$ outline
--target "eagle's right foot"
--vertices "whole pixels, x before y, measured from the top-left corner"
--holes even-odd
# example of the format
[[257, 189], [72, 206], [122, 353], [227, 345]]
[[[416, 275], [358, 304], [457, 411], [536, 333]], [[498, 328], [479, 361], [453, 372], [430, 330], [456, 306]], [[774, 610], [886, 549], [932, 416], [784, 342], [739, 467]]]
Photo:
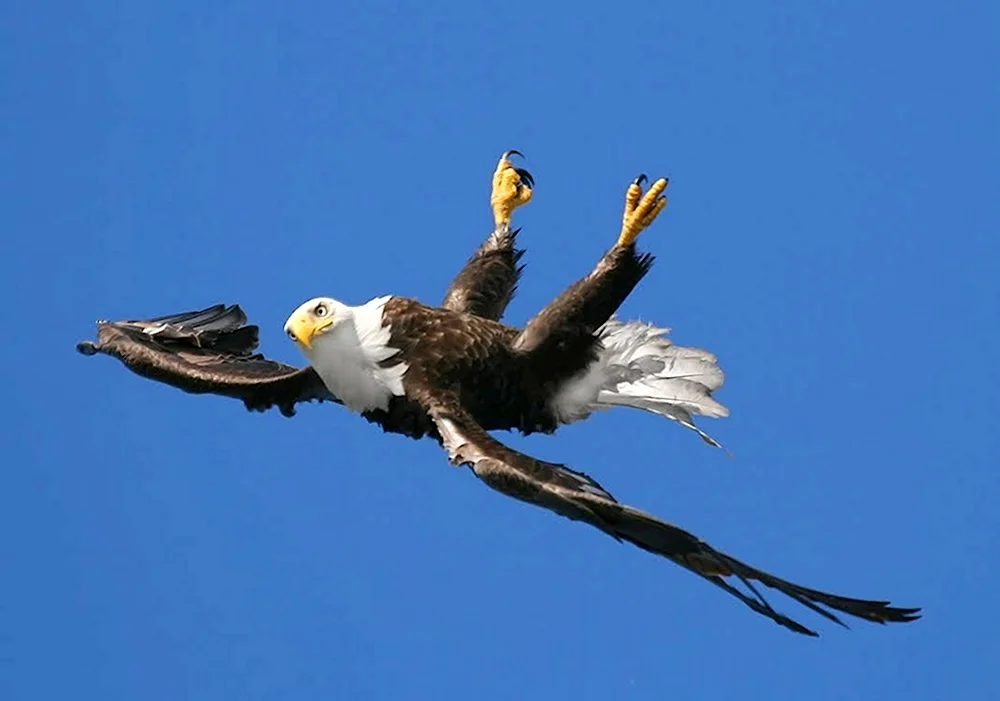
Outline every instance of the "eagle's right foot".
[[643, 196], [642, 189], [642, 184], [648, 180], [644, 174], [636, 178], [627, 190], [622, 229], [616, 245], [621, 247], [632, 245], [643, 230], [649, 226], [666, 206], [667, 198], [662, 194], [666, 188], [668, 182], [666, 178], [661, 178], [652, 184], [648, 191]]
[[514, 209], [528, 203], [532, 196], [533, 179], [530, 173], [522, 168], [516, 168], [509, 159], [512, 155], [522, 156], [517, 150], [509, 150], [502, 155], [494, 174], [491, 197], [490, 201], [494, 212], [495, 224], [498, 228], [502, 226], [509, 226]]

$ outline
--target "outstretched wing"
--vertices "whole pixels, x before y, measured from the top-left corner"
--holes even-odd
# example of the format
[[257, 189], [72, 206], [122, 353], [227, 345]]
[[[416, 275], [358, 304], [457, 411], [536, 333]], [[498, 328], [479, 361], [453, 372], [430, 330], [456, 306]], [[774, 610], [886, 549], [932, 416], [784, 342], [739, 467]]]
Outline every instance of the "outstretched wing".
[[739, 561], [717, 550], [694, 535], [644, 512], [618, 502], [592, 478], [563, 466], [538, 460], [505, 446], [487, 433], [470, 418], [453, 398], [430, 391], [414, 392], [434, 421], [451, 462], [470, 466], [478, 478], [494, 489], [514, 498], [548, 509], [563, 516], [590, 524], [618, 540], [629, 542], [647, 551], [667, 558], [737, 598], [754, 611], [797, 633], [813, 636], [817, 633], [774, 609], [753, 582], [758, 582], [783, 593], [811, 610], [841, 625], [845, 625], [833, 610], [877, 623], [906, 622], [919, 618], [919, 609], [891, 607], [888, 602], [849, 598], [811, 589], [789, 582]]
[[516, 237], [521, 229], [511, 230], [508, 224], [499, 224], [467, 262], [449, 286], [441, 306], [452, 311], [468, 313], [496, 321], [500, 319], [515, 294], [519, 279], [524, 266], [519, 264], [525, 250], [515, 247]]
[[144, 377], [197, 394], [215, 394], [242, 400], [249, 410], [264, 411], [276, 405], [284, 416], [294, 416], [296, 403], [310, 401], [340, 402], [327, 389], [312, 367], [299, 368], [272, 360], [254, 352], [258, 344], [258, 326], [246, 325], [247, 318], [240, 306], [219, 304], [205, 309], [142, 320], [118, 321], [98, 321], [97, 342], [83, 341], [77, 345], [77, 350], [86, 355], [101, 353], [117, 358], [130, 370]]

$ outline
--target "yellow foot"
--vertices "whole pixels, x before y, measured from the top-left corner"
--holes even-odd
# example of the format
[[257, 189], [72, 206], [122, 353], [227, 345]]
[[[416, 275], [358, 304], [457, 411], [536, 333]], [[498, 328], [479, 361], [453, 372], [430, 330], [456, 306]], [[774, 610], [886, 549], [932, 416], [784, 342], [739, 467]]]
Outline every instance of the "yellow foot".
[[629, 187], [626, 194], [626, 200], [622, 228], [616, 246], [628, 246], [633, 244], [641, 232], [650, 225], [665, 207], [668, 199], [662, 194], [667, 187], [668, 179], [662, 178], [653, 183], [644, 196], [642, 190], [642, 183], [647, 180], [646, 175], [640, 175]]
[[527, 170], [520, 168], [515, 168], [509, 159], [511, 155], [523, 155], [516, 151], [512, 150], [504, 153], [501, 158], [494, 173], [491, 200], [496, 226], [509, 225], [514, 209], [528, 203], [532, 196], [533, 178]]

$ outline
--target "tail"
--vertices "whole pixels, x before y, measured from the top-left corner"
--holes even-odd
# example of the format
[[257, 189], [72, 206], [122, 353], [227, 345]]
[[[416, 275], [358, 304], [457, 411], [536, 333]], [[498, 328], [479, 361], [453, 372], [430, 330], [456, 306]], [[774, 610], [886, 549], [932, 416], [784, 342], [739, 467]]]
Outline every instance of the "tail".
[[714, 354], [701, 349], [674, 345], [665, 334], [670, 330], [639, 321], [622, 322], [612, 319], [605, 324], [599, 332], [604, 349], [602, 353], [602, 382], [593, 408], [624, 406], [648, 411], [673, 420], [694, 431], [708, 444], [721, 448], [721, 444], [694, 424], [692, 414], [718, 418], [730, 415], [728, 409], [710, 395], [724, 383], [724, 374]]

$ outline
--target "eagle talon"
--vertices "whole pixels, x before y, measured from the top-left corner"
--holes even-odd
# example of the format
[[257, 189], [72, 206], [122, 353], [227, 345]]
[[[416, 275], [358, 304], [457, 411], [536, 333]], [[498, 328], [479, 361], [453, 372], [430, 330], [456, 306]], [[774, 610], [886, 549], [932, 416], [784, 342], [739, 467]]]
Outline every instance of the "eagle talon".
[[499, 161], [493, 179], [492, 190], [490, 202], [494, 212], [495, 224], [498, 228], [504, 226], [509, 226], [514, 209], [528, 203], [531, 199], [534, 180], [531, 174], [526, 169], [514, 167], [509, 158], [514, 155], [524, 157], [519, 151], [509, 150], [504, 152]]
[[668, 180], [662, 177], [653, 183], [644, 196], [641, 185], [648, 180], [646, 174], [640, 174], [628, 187], [626, 194], [622, 228], [616, 246], [622, 247], [632, 245], [640, 233], [651, 224], [665, 207], [667, 200], [666, 196], [662, 195], [667, 186]]
[[522, 181], [530, 187], [534, 188], [534, 179], [530, 172], [523, 168], [516, 168], [515, 171], [521, 177]]

